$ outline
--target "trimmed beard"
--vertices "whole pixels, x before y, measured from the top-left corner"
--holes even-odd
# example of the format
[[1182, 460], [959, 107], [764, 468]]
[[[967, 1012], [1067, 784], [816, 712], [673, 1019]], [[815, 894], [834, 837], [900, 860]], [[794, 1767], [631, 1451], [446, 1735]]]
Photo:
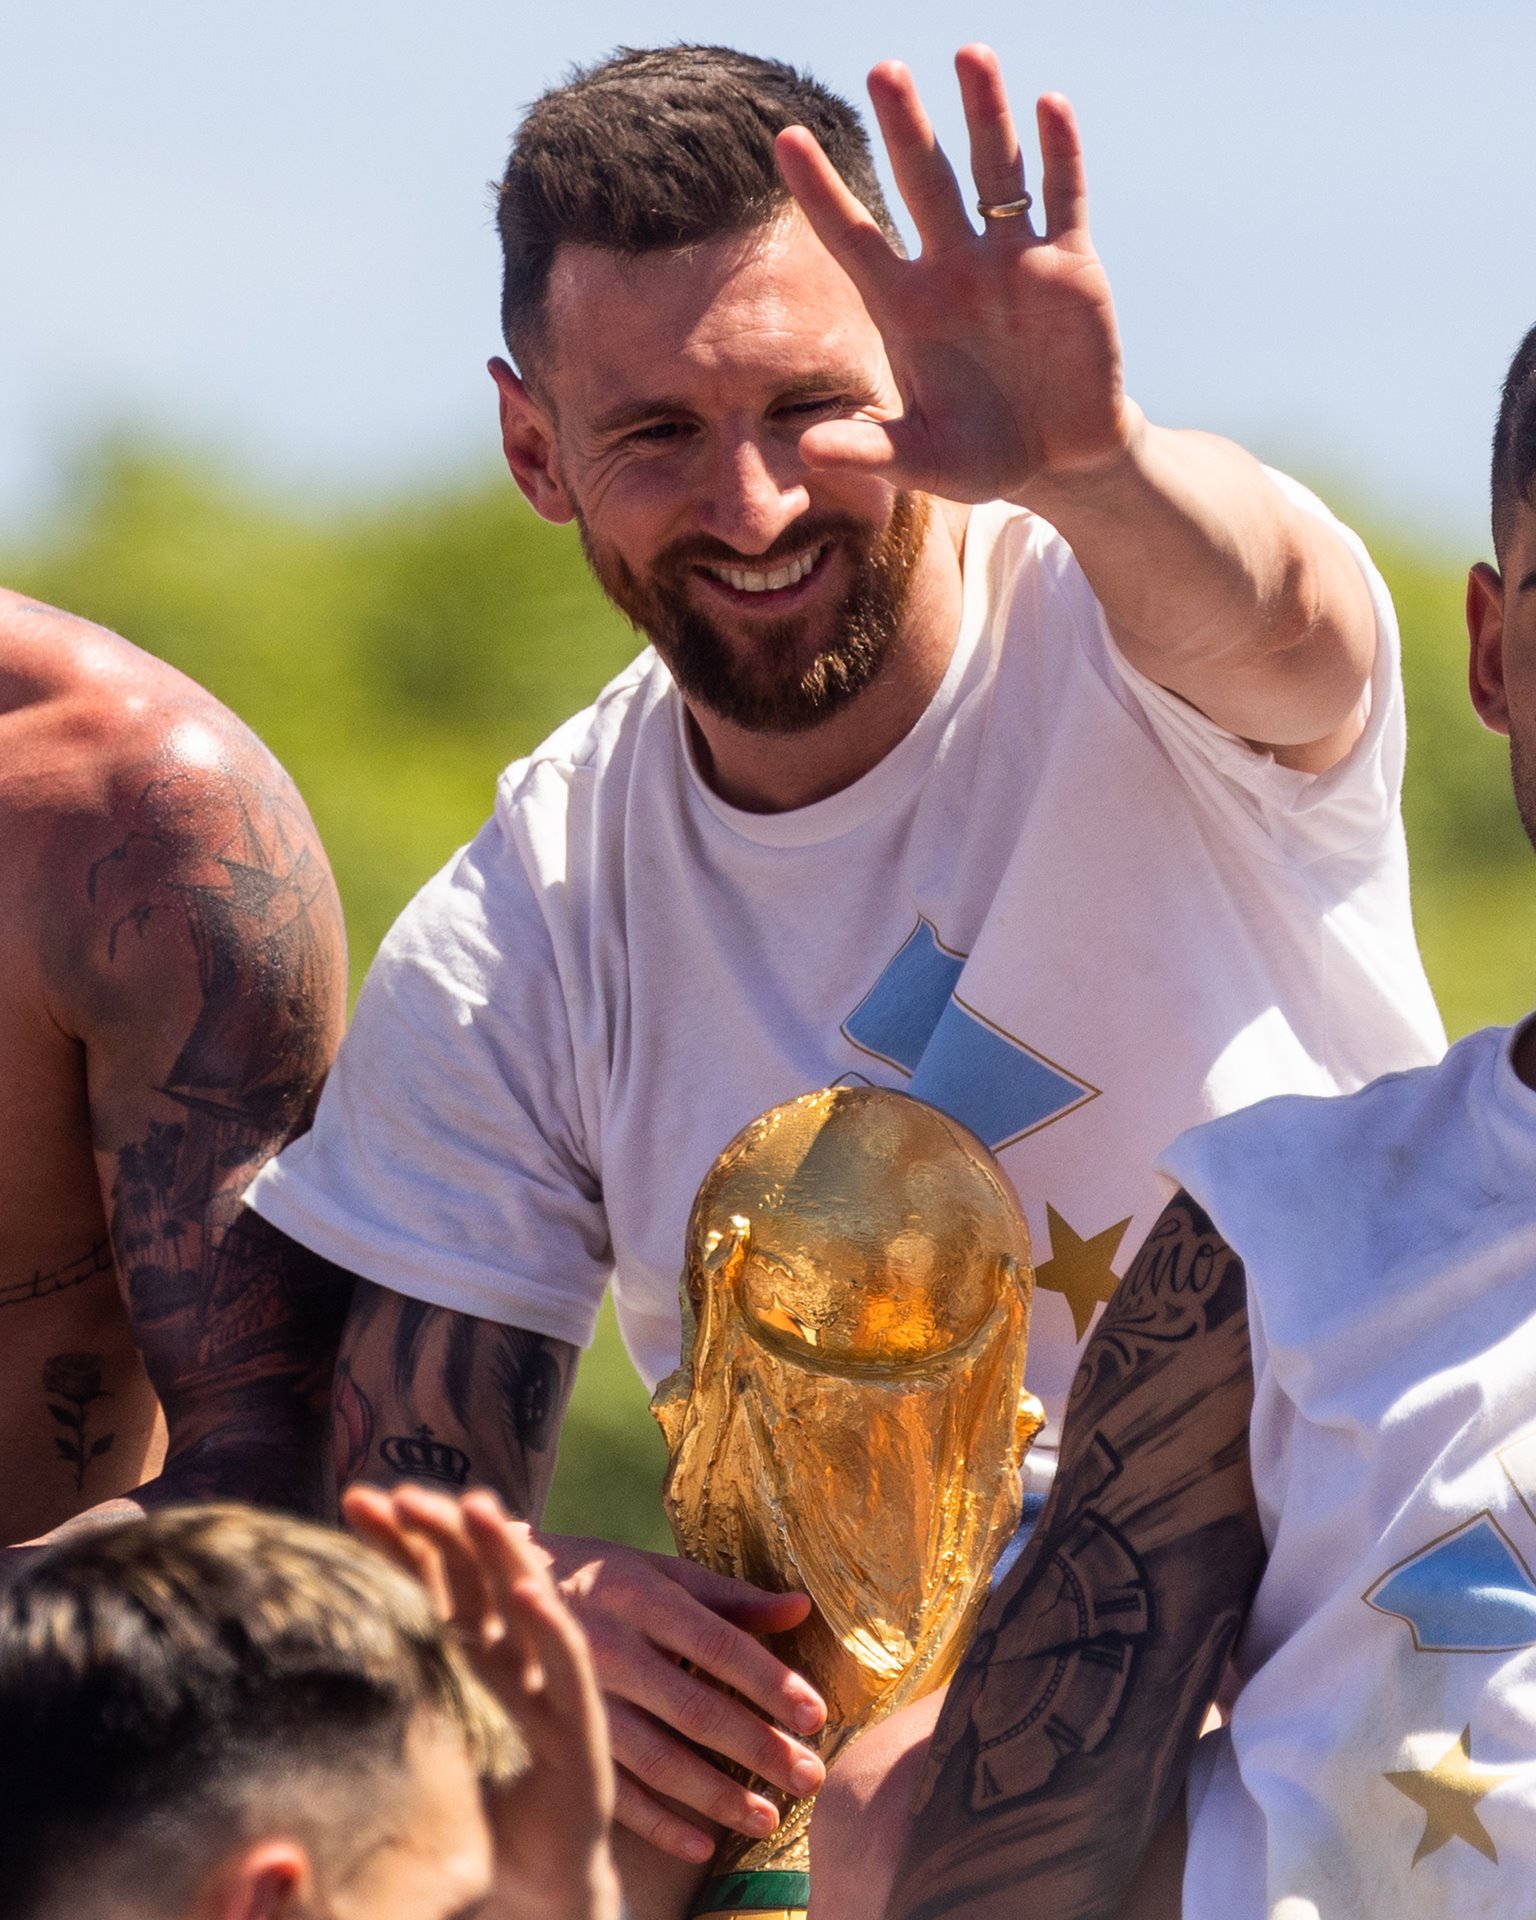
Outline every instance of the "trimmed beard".
[[768, 568], [817, 544], [836, 544], [848, 558], [852, 578], [829, 623], [835, 639], [804, 661], [809, 615], [755, 625], [747, 659], [689, 599], [689, 576], [701, 565], [741, 567], [746, 556], [706, 535], [680, 540], [662, 551], [642, 579], [619, 557], [598, 547], [579, 512], [577, 524], [587, 562], [610, 600], [652, 644], [686, 699], [747, 732], [790, 734], [815, 728], [841, 710], [877, 679], [896, 650], [931, 515], [931, 501], [925, 493], [897, 492], [883, 529], [846, 516], [802, 516], [764, 554], [750, 556], [753, 568]]
[[1519, 817], [1528, 842], [1536, 850], [1536, 754], [1529, 750], [1516, 735], [1515, 728], [1511, 726], [1509, 737], [1509, 751], [1513, 791]]

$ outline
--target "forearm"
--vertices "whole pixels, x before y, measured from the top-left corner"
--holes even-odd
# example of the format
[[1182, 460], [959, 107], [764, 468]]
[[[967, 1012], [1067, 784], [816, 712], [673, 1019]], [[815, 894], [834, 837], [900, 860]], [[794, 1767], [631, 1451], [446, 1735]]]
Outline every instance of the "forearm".
[[360, 1480], [384, 1487], [415, 1479], [447, 1492], [480, 1485], [494, 1489], [514, 1516], [538, 1523], [556, 1470], [558, 1434], [575, 1375], [578, 1351], [563, 1341], [428, 1305], [365, 1282], [359, 1283], [336, 1372], [333, 1394], [333, 1433], [338, 1487]]
[[162, 1471], [128, 1496], [145, 1508], [209, 1499], [234, 1500], [328, 1521], [335, 1518], [335, 1497], [329, 1462], [329, 1424], [325, 1406], [300, 1405], [272, 1406], [266, 1419], [259, 1407], [243, 1407], [230, 1426], [179, 1446], [174, 1431]]
[[[121, 1225], [126, 1202], [113, 1218], [136, 1331], [167, 1420], [168, 1445], [161, 1471], [131, 1494], [144, 1508], [194, 1500], [235, 1500], [325, 1519], [335, 1512], [328, 1448], [331, 1382], [354, 1278], [282, 1235], [257, 1215], [240, 1207], [223, 1230], [202, 1220], [180, 1236], [179, 1249], [202, 1278], [190, 1300], [163, 1285], [163, 1267], [145, 1262], [140, 1239]], [[152, 1251], [170, 1237], [163, 1233], [146, 1241]]]
[[1111, 1920], [1177, 1797], [1203, 1720], [1263, 1566], [1264, 1550], [1249, 1473], [1247, 1435], [1252, 1389], [1244, 1270], [1195, 1204], [1183, 1193], [1170, 1204], [1109, 1304], [1082, 1361], [1064, 1422], [1062, 1463], [1046, 1512], [1024, 1555], [989, 1600], [975, 1638], [947, 1696], [910, 1817], [890, 1920], [987, 1920], [1027, 1909], [1060, 1920]]
[[1250, 454], [1217, 436], [1156, 427], [1137, 411], [1123, 453], [1065, 474], [1037, 476], [1024, 503], [1050, 520], [1067, 540], [1102, 606], [1118, 643], [1133, 665], [1245, 738], [1284, 748], [1319, 741], [1347, 723], [1359, 705], [1374, 657], [1375, 620], [1364, 578], [1341, 539], [1326, 523], [1291, 501]]
[[[936, 1730], [935, 1741], [957, 1743], [943, 1774], [932, 1784], [911, 1829], [886, 1920], [1016, 1920], [1022, 1910], [1061, 1920], [1125, 1920], [1149, 1858], [1181, 1796], [1201, 1720], [1215, 1691], [1237, 1621], [1229, 1614], [1222, 1637], [1193, 1664], [1159, 1658], [1156, 1649], [1139, 1662], [1134, 1693], [1107, 1736], [1073, 1718], [1075, 1703], [1069, 1699], [1060, 1713], [1044, 1708], [1035, 1738], [1050, 1759], [1038, 1759], [1026, 1775], [988, 1782], [986, 1756], [958, 1714]], [[1232, 1543], [1214, 1535], [1199, 1546], [1214, 1559], [1232, 1553]], [[1032, 1600], [1043, 1611], [1050, 1607], [1049, 1564]], [[1032, 1700], [1019, 1702], [1021, 1724], [1030, 1720]], [[1110, 1672], [1112, 1656], [1101, 1648], [1092, 1652]], [[1004, 1752], [999, 1770], [1018, 1764]], [[1161, 1572], [1147, 1569], [1155, 1585]]]

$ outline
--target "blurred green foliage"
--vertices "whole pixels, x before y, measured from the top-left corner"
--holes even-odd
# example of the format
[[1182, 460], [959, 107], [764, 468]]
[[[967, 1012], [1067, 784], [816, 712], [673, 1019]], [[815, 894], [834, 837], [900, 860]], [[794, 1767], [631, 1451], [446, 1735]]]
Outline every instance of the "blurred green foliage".
[[1464, 603], [1467, 566], [1485, 555], [1426, 552], [1399, 533], [1356, 520], [1393, 594], [1402, 633], [1409, 741], [1404, 810], [1412, 866], [1415, 918], [1426, 967], [1452, 1039], [1484, 1024], [1513, 1022], [1536, 1004], [1536, 883], [1531, 854], [1512, 799], [1507, 742], [1484, 731], [1468, 698]]
[[[288, 509], [242, 486], [219, 464], [139, 441], [99, 446], [73, 477], [66, 514], [0, 568], [9, 584], [107, 625], [183, 668], [245, 718], [284, 761], [305, 793], [332, 858], [347, 910], [356, 982], [396, 911], [489, 812], [496, 773], [592, 696], [635, 650], [635, 637], [590, 584], [573, 531], [541, 524], [501, 477], [363, 509]], [[1527, 960], [1536, 931], [1536, 888], [1511, 800], [1504, 747], [1481, 732], [1466, 703], [1461, 611], [1465, 557], [1423, 552], [1387, 528], [1366, 534], [1395, 594], [1403, 627], [1411, 742], [1406, 806], [1420, 929], [1427, 962], [1452, 1034], [1519, 1015], [1532, 1000]], [[549, 1519], [560, 1529], [665, 1546], [657, 1493], [664, 1454], [608, 1311], [582, 1368]]]

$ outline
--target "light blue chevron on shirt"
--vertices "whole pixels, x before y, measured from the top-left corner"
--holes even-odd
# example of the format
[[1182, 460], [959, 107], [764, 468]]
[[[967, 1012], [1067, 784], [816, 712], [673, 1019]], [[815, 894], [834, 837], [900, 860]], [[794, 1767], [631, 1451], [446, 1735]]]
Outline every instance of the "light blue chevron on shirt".
[[965, 1004], [955, 992], [968, 957], [943, 946], [931, 924], [922, 918], [841, 1029], [854, 1046], [883, 1060], [911, 1078], [908, 1092], [951, 1114], [994, 1151], [1093, 1098], [1098, 1090], [1029, 1048]]
[[1451, 1535], [1434, 1542], [1390, 1572], [1364, 1596], [1369, 1606], [1406, 1621], [1419, 1652], [1501, 1652], [1536, 1646], [1536, 1579], [1486, 1510]]

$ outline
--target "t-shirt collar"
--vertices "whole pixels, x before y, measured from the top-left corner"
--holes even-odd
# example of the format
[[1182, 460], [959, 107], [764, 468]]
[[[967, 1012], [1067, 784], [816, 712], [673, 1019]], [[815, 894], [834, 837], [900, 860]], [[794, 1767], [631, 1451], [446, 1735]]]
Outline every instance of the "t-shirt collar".
[[766, 846], [805, 846], [839, 838], [904, 801], [924, 779], [959, 697], [984, 628], [989, 605], [988, 580], [991, 552], [1010, 510], [1005, 503], [988, 503], [969, 514], [962, 558], [962, 606], [955, 646], [938, 688], [909, 732], [867, 773], [838, 792], [804, 807], [776, 813], [751, 812], [730, 805], [711, 789], [699, 771], [686, 722], [686, 708], [675, 687], [668, 690], [675, 736], [693, 795], [709, 813], [739, 837]]

